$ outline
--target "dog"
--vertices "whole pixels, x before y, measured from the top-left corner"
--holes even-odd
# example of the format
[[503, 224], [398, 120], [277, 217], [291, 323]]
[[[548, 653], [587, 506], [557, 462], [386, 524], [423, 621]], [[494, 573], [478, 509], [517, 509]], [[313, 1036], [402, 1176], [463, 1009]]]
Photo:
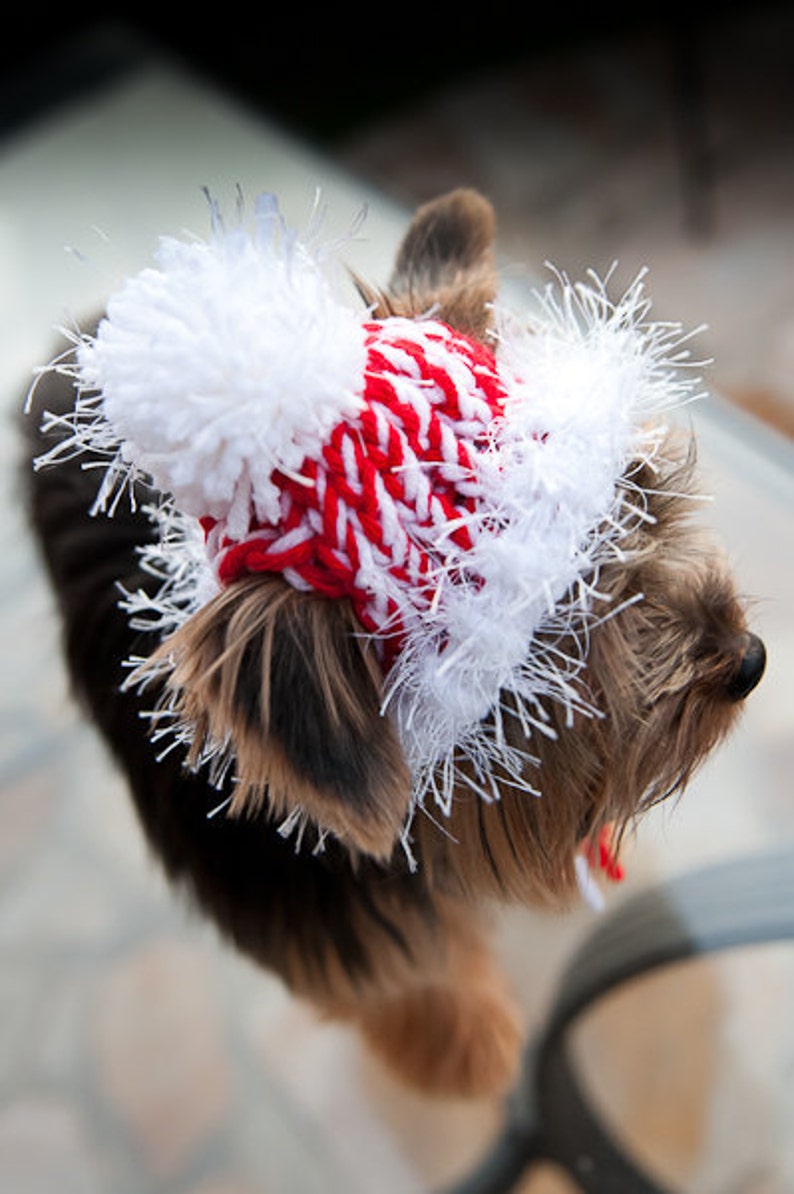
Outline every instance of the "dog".
[[[75, 372], [57, 365], [42, 371], [28, 399], [26, 471], [30, 519], [60, 612], [65, 656], [74, 691], [126, 779], [146, 838], [169, 878], [218, 928], [223, 938], [328, 1017], [356, 1025], [371, 1048], [403, 1081], [433, 1096], [482, 1097], [506, 1090], [516, 1077], [524, 1036], [520, 1013], [489, 942], [489, 910], [500, 903], [566, 907], [580, 896], [584, 861], [610, 836], [615, 848], [645, 810], [683, 789], [699, 765], [728, 732], [764, 669], [764, 644], [751, 630], [728, 567], [696, 517], [697, 467], [692, 440], [642, 415], [640, 433], [651, 450], [629, 450], [609, 491], [621, 509], [622, 526], [550, 601], [569, 615], [533, 621], [525, 655], [563, 663], [554, 688], [537, 689], [533, 671], [511, 685], [487, 667], [511, 631], [523, 634], [521, 618], [497, 588], [473, 638], [489, 640], [482, 664], [498, 697], [482, 707], [472, 700], [478, 746], [423, 753], [418, 742], [445, 719], [449, 704], [470, 697], [470, 676], [436, 637], [432, 672], [455, 680], [405, 715], [405, 702], [422, 685], [424, 661], [406, 645], [405, 621], [426, 625], [436, 596], [403, 608], [399, 634], [393, 608], [376, 618], [358, 579], [347, 591], [275, 563], [229, 565], [241, 535], [229, 533], [219, 551], [227, 581], [177, 619], [136, 619], [129, 607], [155, 603], [164, 577], [153, 564], [165, 532], [150, 510], [158, 489], [144, 468], [129, 473], [118, 453], [108, 469], [117, 489], [97, 512], [98, 474], [75, 447]], [[420, 207], [407, 228], [386, 287], [355, 278], [374, 351], [388, 356], [381, 329], [435, 323], [465, 357], [472, 376], [493, 378], [492, 353], [504, 337], [496, 323], [495, 213], [483, 195], [462, 188]], [[477, 500], [453, 477], [444, 543], [463, 535]], [[281, 496], [318, 490], [302, 469], [299, 457], [283, 465]], [[461, 547], [445, 574], [446, 594], [462, 591], [470, 546]], [[493, 436], [487, 420], [469, 443], [469, 454], [493, 466]], [[492, 547], [511, 519], [494, 513], [478, 533]], [[205, 542], [218, 541], [218, 511], [208, 504], [200, 521]], [[372, 474], [375, 488], [403, 475], [381, 461]], [[539, 452], [548, 436], [534, 426], [520, 452]], [[79, 343], [96, 353], [102, 350], [101, 321]], [[406, 654], [411, 662], [402, 689], [389, 684]], [[356, 405], [342, 416], [347, 428], [364, 418]], [[272, 516], [266, 511], [254, 538], [257, 548]], [[590, 301], [599, 320], [606, 301], [600, 291]], [[471, 608], [492, 582], [473, 585]], [[503, 424], [501, 397], [490, 412]], [[87, 366], [81, 386], [97, 383]]]

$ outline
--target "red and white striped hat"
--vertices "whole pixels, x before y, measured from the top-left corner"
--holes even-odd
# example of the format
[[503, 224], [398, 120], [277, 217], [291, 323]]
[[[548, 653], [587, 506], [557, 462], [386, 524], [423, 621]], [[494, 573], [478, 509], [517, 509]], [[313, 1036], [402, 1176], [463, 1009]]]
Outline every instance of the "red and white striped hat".
[[[71, 441], [55, 451], [104, 452], [109, 463], [96, 506], [111, 512], [129, 478], [148, 475], [165, 498], [155, 513], [164, 539], [150, 551], [150, 565], [164, 576], [163, 592], [153, 606], [166, 633], [215, 591], [249, 572], [278, 572], [297, 588], [351, 601], [362, 627], [377, 643], [386, 680], [385, 710], [395, 717], [415, 779], [415, 798], [449, 808], [456, 761], [466, 757], [486, 796], [494, 763], [519, 775], [521, 760], [501, 733], [500, 708], [506, 691], [532, 731], [546, 732], [544, 701], [561, 700], [571, 709], [588, 708], [577, 683], [585, 649], [564, 659], [548, 644], [554, 631], [584, 637], [596, 612], [598, 571], [642, 512], [625, 500], [628, 462], [653, 456], [662, 440], [647, 418], [691, 395], [694, 383], [678, 374], [685, 357], [680, 327], [649, 322], [642, 276], [614, 303], [597, 278], [578, 286], [559, 276], [522, 320], [496, 310], [493, 344], [483, 345], [431, 317], [374, 319], [345, 305], [332, 286], [331, 255], [302, 242], [286, 226], [272, 196], [259, 199], [252, 224], [226, 228], [216, 212], [209, 240], [163, 240], [154, 266], [129, 279], [111, 300], [95, 336], [78, 343], [75, 368], [79, 391]], [[131, 597], [130, 609], [139, 618], [141, 599]]]

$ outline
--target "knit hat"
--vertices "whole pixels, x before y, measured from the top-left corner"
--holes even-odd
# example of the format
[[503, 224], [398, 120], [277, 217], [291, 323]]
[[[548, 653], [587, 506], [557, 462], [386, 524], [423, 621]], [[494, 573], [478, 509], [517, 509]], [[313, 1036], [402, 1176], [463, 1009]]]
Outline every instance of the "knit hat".
[[[642, 276], [614, 303], [597, 277], [579, 285], [558, 274], [522, 320], [497, 308], [492, 342], [484, 346], [432, 316], [375, 318], [347, 307], [333, 284], [334, 251], [295, 236], [271, 196], [262, 196], [249, 226], [244, 218], [227, 228], [215, 206], [209, 240], [162, 240], [155, 264], [121, 285], [95, 335], [78, 340], [73, 368], [79, 390], [70, 435], [50, 456], [83, 450], [106, 458], [96, 510], [111, 513], [132, 480], [149, 477], [160, 495], [151, 510], [162, 534], [143, 561], [163, 582], [157, 598], [128, 594], [130, 616], [170, 633], [220, 588], [251, 572], [279, 573], [295, 588], [349, 601], [379, 654], [384, 674], [384, 715], [395, 717], [419, 804], [431, 799], [447, 813], [460, 762], [466, 760], [466, 781], [490, 799], [494, 769], [521, 782], [524, 753], [506, 742], [500, 715], [506, 695], [528, 734], [549, 732], [545, 703], [560, 700], [570, 712], [592, 712], [579, 677], [584, 667], [587, 635], [599, 612], [598, 574], [643, 514], [642, 500], [627, 501], [629, 463], [656, 455], [663, 435], [647, 419], [691, 396], [694, 382], [679, 375], [687, 355], [679, 326], [649, 322]], [[579, 646], [562, 654], [562, 639]]]

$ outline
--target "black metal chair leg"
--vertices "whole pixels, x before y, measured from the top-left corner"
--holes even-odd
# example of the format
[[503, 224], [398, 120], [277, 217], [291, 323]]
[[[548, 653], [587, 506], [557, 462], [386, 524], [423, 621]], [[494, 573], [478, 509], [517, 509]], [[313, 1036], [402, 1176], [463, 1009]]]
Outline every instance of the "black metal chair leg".
[[585, 1194], [670, 1194], [630, 1159], [591, 1109], [578, 1084], [569, 1049], [569, 1030], [582, 1014], [616, 987], [659, 967], [729, 949], [794, 940], [794, 850], [739, 859], [678, 877], [634, 896], [606, 917], [576, 952], [564, 974], [546, 1027], [527, 1051], [522, 1080], [508, 1102], [505, 1128], [487, 1156], [472, 1174], [448, 1190], [446, 1194], [508, 1194], [535, 1164], [548, 1161], [566, 1170]]

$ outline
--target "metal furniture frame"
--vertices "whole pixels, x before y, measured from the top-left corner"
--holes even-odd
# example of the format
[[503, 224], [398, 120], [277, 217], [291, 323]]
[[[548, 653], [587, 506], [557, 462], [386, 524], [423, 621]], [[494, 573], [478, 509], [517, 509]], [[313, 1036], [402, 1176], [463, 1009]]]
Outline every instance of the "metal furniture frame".
[[584, 1014], [611, 991], [655, 969], [722, 951], [794, 940], [794, 851], [789, 850], [723, 863], [675, 878], [632, 897], [605, 918], [575, 953], [561, 980], [546, 1024], [527, 1050], [521, 1080], [508, 1101], [505, 1125], [494, 1145], [474, 1172], [447, 1190], [445, 1194], [509, 1194], [536, 1164], [553, 1163], [571, 1177], [584, 1194], [674, 1194], [630, 1158], [591, 1108], [580, 1085], [570, 1047], [571, 1029]]

